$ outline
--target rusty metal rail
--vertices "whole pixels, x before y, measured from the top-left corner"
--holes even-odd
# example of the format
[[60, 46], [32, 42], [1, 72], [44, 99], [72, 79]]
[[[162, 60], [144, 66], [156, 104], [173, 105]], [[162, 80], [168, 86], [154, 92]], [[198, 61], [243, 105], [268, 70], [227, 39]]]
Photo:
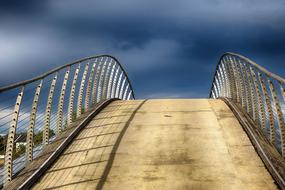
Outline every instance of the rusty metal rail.
[[32, 79], [0, 88], [0, 152], [2, 163], [0, 161], [0, 184], [5, 186], [12, 180], [13, 176], [23, 169], [26, 165], [32, 162], [35, 157], [39, 156], [45, 146], [50, 143], [80, 116], [85, 112], [91, 109], [97, 104], [105, 100], [116, 98], [127, 100], [135, 98], [132, 86], [126, 73], [119, 61], [114, 57], [107, 55], [100, 55], [86, 58], [67, 64]]

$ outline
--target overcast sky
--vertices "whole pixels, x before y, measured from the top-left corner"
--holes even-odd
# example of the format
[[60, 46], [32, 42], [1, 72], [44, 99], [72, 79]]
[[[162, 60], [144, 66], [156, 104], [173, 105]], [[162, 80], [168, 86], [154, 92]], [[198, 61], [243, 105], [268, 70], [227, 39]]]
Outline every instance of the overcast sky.
[[229, 51], [239, 53], [250, 58], [271, 71], [285, 77], [285, 0], [279, 0], [177, 0], [173, 1], [161, 0], [87, 0], [83, 1], [73, 0], [56, 0], [46, 1], [32, 0], [28, 1], [18, 0], [0, 1], [0, 86], [30, 78], [71, 61], [88, 56], [99, 54], [111, 54], [118, 58], [128, 73], [138, 98], [197, 97], [207, 97], [216, 64], [220, 56], [225, 52]]

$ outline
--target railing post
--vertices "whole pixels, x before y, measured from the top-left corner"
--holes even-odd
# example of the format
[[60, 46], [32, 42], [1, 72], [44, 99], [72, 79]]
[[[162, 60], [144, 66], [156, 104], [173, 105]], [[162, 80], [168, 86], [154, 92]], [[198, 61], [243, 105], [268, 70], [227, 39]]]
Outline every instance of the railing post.
[[74, 98], [76, 87], [78, 76], [80, 68], [80, 66], [79, 64], [77, 68], [76, 68], [72, 84], [69, 98], [68, 112], [67, 125], [69, 126], [73, 121], [73, 110]]
[[119, 97], [121, 100], [123, 97], [123, 90], [125, 85], [126, 79], [126, 78], [125, 76], [120, 90]]
[[109, 76], [110, 71], [112, 63], [112, 59], [110, 59], [110, 60], [107, 67], [105, 75], [104, 80], [103, 88], [102, 99], [106, 99], [107, 97], [107, 87]]
[[127, 100], [131, 100], [130, 99], [132, 93], [132, 90], [131, 89], [128, 95]]
[[98, 67], [97, 67], [95, 76], [94, 81], [92, 93], [92, 103], [94, 106], [97, 102], [98, 86], [98, 78], [100, 74], [100, 71], [103, 60], [103, 56], [99, 62]]
[[43, 144], [44, 146], [48, 144], [49, 142], [50, 123], [51, 112], [52, 108], [52, 104], [54, 92], [55, 84], [56, 86], [57, 76], [57, 72], [51, 83], [50, 89], [49, 93], [48, 98], [46, 109], [45, 116], [45, 124], [43, 132]]
[[285, 158], [285, 127], [283, 115], [280, 104], [274, 85], [272, 81], [268, 79], [269, 86], [272, 96], [273, 102], [274, 102], [277, 114], [277, 119], [280, 132], [281, 147], [282, 157]]
[[223, 97], [226, 97], [227, 95], [227, 87], [224, 75], [223, 69], [221, 65], [219, 65], [219, 69], [222, 80], [223, 94], [224, 94]]
[[36, 121], [36, 116], [38, 104], [40, 94], [42, 86], [43, 80], [44, 79], [42, 79], [36, 89], [35, 93], [31, 110], [30, 118], [29, 127], [27, 131], [27, 135], [26, 139], [27, 143], [26, 148], [26, 165], [33, 161], [33, 149], [34, 145], [33, 140], [34, 132], [34, 128]]
[[237, 69], [236, 66], [235, 62], [234, 62], [232, 57], [229, 57], [229, 61], [232, 69], [233, 74], [233, 78], [235, 87], [234, 86], [235, 90], [234, 88], [235, 92], [235, 99], [238, 104], [240, 101], [240, 95], [239, 97], [240, 89], [239, 80], [239, 76], [236, 69]]
[[5, 161], [4, 165], [5, 169], [4, 182], [4, 186], [8, 184], [12, 179], [13, 169], [13, 157], [14, 143], [16, 132], [18, 121], [19, 112], [21, 104], [24, 91], [24, 86], [23, 86], [20, 93], [18, 94], [15, 105], [11, 123], [9, 130], [8, 136], [7, 137], [7, 141], [5, 157]]
[[111, 98], [114, 98], [115, 97], [115, 93], [117, 81], [119, 70], [120, 67], [118, 66], [116, 70], [115, 75], [113, 82], [111, 93]]
[[251, 111], [252, 111], [253, 120], [257, 122], [257, 118], [256, 115], [258, 112], [258, 110], [256, 100], [257, 99], [255, 93], [253, 85], [252, 77], [248, 68], [247, 65], [244, 65], [246, 71], [248, 82], [250, 88], [251, 96], [250, 94], [251, 98], [251, 103], [252, 107]]
[[229, 81], [230, 85], [230, 89], [231, 97], [235, 103], [236, 101], [237, 103], [236, 91], [235, 78], [233, 70], [231, 63], [231, 62], [228, 56], [224, 58], [226, 59], [225, 63], [225, 67], [228, 74]]
[[84, 90], [84, 89], [86, 78], [88, 71], [89, 67], [89, 63], [87, 63], [84, 70], [83, 75], [81, 79], [80, 87], [79, 89], [79, 93], [77, 101], [77, 118], [81, 116], [82, 112], [82, 101]]
[[126, 88], [123, 96], [123, 100], [127, 100], [126, 99], [127, 92], [129, 88], [129, 83]]
[[261, 128], [264, 132], [266, 128], [266, 124], [265, 111], [264, 104], [262, 98], [260, 90], [257, 79], [255, 72], [251, 66], [250, 68], [251, 74], [253, 78], [253, 81], [254, 87], [256, 90], [257, 95], [257, 99], [259, 111], [255, 112], [257, 113], [261, 113], [259, 114], [258, 115], [259, 119]]
[[93, 77], [95, 70], [96, 63], [97, 59], [96, 59], [92, 66], [92, 67], [89, 77], [87, 87], [85, 99], [85, 110], [88, 111], [89, 107], [90, 96], [91, 94], [91, 89], [92, 85]]
[[217, 85], [218, 93], [218, 97], [222, 95], [221, 94], [220, 82], [217, 76], [215, 76], [215, 82]]
[[222, 60], [221, 64], [225, 80], [225, 84], [227, 91], [226, 89], [227, 93], [226, 96], [229, 98], [233, 98], [231, 96], [230, 81], [229, 83], [228, 73], [225, 67], [224, 61]]
[[107, 63], [108, 59], [108, 57], [106, 57], [106, 58], [101, 71], [98, 85], [97, 101], [98, 102], [102, 101], [101, 100], [103, 85], [103, 79]]
[[252, 113], [252, 108], [250, 92], [249, 83], [246, 73], [243, 63], [239, 62], [240, 63], [240, 67], [242, 72], [243, 78], [243, 85], [245, 89], [246, 103], [246, 110], [248, 113]]
[[58, 105], [57, 118], [57, 126], [56, 130], [57, 129], [56, 133], [57, 135], [61, 133], [62, 131], [62, 126], [63, 112], [63, 108], [65, 96], [66, 88], [69, 76], [70, 71], [70, 67], [69, 67], [65, 74], [64, 79], [62, 85], [59, 101]]
[[107, 99], [111, 98], [111, 94], [112, 88], [111, 90], [112, 87], [112, 83], [113, 79], [112, 81], [113, 77], [116, 64], [116, 62], [115, 62], [112, 67], [111, 72], [109, 79], [107, 91]]
[[120, 74], [117, 86], [115, 94], [116, 99], [117, 98], [119, 98], [119, 92], [121, 80], [122, 80], [123, 72], [120, 73], [122, 74]]
[[239, 91], [238, 89], [239, 93], [238, 91], [239, 96], [238, 94], [239, 98], [239, 102], [241, 102], [240, 106], [241, 105], [244, 109], [246, 104], [245, 102], [244, 93], [243, 78], [242, 80], [241, 70], [239, 64], [235, 58], [233, 58], [233, 63], [234, 63], [237, 75], [237, 80], [238, 86], [237, 84]]
[[272, 108], [271, 102], [267, 91], [265, 83], [261, 74], [259, 72], [258, 74], [260, 83], [262, 87], [262, 89], [265, 99], [267, 109], [269, 117], [270, 131], [270, 140], [274, 145], [275, 143], [275, 135], [274, 118]]

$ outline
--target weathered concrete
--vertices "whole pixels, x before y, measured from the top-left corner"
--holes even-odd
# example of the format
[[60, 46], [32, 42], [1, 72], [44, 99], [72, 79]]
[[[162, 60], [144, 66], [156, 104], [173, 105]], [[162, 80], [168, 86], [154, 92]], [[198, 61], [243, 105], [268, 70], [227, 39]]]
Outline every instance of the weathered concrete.
[[48, 188], [57, 189], [114, 189], [119, 190], [138, 189], [171, 189], [239, 189], [276, 189], [274, 182], [261, 161], [239, 123], [227, 106], [220, 100], [149, 100], [145, 102], [141, 101], [118, 101], [111, 104], [97, 116], [93, 120], [79, 135], [60, 158], [49, 170], [33, 189], [40, 189]]

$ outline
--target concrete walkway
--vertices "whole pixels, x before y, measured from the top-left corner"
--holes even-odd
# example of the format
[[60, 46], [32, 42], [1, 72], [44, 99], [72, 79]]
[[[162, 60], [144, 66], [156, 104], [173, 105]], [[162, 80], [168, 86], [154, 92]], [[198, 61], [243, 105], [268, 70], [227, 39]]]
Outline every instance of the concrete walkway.
[[276, 188], [273, 180], [261, 161], [239, 123], [225, 103], [220, 100], [196, 99], [183, 99], [179, 100], [155, 100], [117, 101], [112, 103], [98, 115], [91, 122], [76, 138], [54, 165], [48, 170], [43, 178], [35, 185], [34, 189], [80, 189], [152, 190], [226, 189], [246, 189], [267, 190]]

